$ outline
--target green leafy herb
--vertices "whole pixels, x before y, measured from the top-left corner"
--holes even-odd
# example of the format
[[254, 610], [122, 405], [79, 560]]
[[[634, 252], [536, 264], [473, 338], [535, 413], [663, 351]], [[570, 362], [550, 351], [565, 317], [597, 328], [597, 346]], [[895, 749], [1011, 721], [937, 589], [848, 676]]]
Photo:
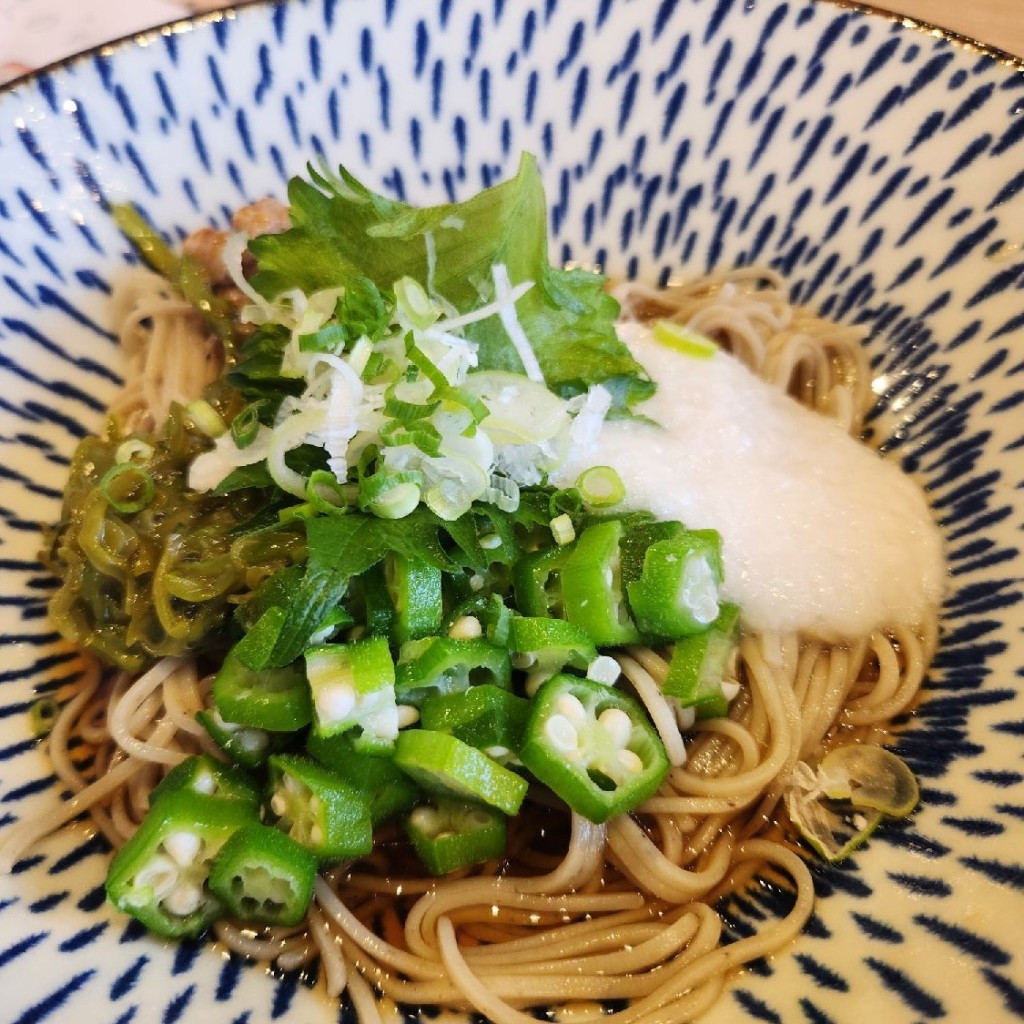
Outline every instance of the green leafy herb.
[[290, 334], [287, 328], [278, 324], [263, 324], [240, 345], [237, 362], [227, 372], [227, 382], [239, 390], [243, 399], [249, 403], [260, 401], [260, 421], [269, 425], [272, 421], [285, 395], [301, 395], [305, 382], [300, 378], [282, 377], [281, 366], [283, 354], [290, 340]]
[[[367, 280], [382, 294], [404, 275], [426, 283], [460, 314], [479, 307], [482, 295], [493, 296], [492, 266], [504, 263], [512, 282], [532, 281], [534, 285], [516, 304], [516, 316], [534, 348], [548, 386], [561, 395], [575, 394], [598, 382], [607, 384], [621, 407], [650, 396], [654, 387], [617, 336], [613, 324], [619, 308], [599, 275], [581, 269], [561, 270], [548, 264], [546, 199], [534, 158], [524, 155], [516, 177], [458, 203], [417, 209], [373, 192], [342, 168], [336, 178], [310, 168], [311, 182], [295, 177], [288, 186], [293, 228], [280, 234], [257, 237], [249, 244], [260, 268], [251, 283], [269, 300], [294, 287], [308, 294], [327, 288], [353, 287], [360, 307], [369, 305]], [[479, 368], [522, 372], [522, 363], [499, 318], [490, 317], [467, 326], [466, 335], [479, 345]]]

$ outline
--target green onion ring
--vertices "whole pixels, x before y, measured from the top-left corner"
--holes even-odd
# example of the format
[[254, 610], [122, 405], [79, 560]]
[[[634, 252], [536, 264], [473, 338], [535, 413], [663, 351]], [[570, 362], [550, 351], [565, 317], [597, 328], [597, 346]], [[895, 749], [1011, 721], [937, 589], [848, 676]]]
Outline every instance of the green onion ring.
[[[127, 515], [135, 513], [147, 507], [151, 502], [155, 492], [155, 484], [151, 475], [144, 469], [129, 463], [118, 463], [109, 468], [100, 481], [99, 489], [104, 498], [116, 512]], [[119, 497], [114, 491], [114, 486], [127, 497]]]

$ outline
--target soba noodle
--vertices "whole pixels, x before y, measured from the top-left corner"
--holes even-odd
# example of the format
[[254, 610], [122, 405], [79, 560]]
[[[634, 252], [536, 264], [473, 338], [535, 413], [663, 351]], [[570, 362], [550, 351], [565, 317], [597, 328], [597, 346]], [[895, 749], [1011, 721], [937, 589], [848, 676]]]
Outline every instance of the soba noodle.
[[[799, 635], [743, 635], [734, 675], [740, 687], [728, 718], [681, 723], [659, 689], [668, 669], [667, 652], [639, 647], [618, 654], [621, 671], [650, 713], [674, 765], [662, 789], [635, 813], [599, 826], [550, 806], [532, 805], [511, 824], [508, 860], [440, 879], [419, 877], [400, 843], [381, 843], [366, 860], [330, 869], [316, 883], [314, 903], [303, 926], [255, 931], [224, 921], [213, 926], [217, 939], [231, 951], [293, 971], [319, 962], [321, 982], [332, 998], [346, 991], [364, 1024], [389, 1018], [396, 1002], [477, 1011], [499, 1024], [532, 1024], [529, 1007], [573, 1008], [573, 1019], [676, 1024], [696, 1018], [716, 1000], [730, 973], [747, 961], [774, 953], [799, 933], [812, 909], [813, 885], [803, 851], [784, 830], [781, 800], [794, 767], [838, 740], [885, 738], [892, 718], [912, 705], [937, 639], [934, 621], [919, 632], [895, 623], [886, 631], [833, 646]], [[189, 659], [166, 658], [133, 682], [122, 674], [103, 684], [97, 666], [86, 656], [81, 690], [66, 704], [48, 739], [55, 772], [74, 796], [44, 821], [28, 821], [11, 829], [2, 856], [7, 868], [38, 838], [85, 812], [115, 846], [125, 842], [146, 809], [146, 794], [168, 768], [198, 750], [221, 756], [193, 715], [210, 702], [210, 683]], [[781, 281], [764, 271], [739, 271], [660, 291], [630, 284], [617, 291], [627, 319], [672, 318], [712, 338], [772, 384], [858, 435], [869, 402], [868, 374], [858, 332], [829, 323], [789, 303]], [[172, 401], [189, 400], [218, 372], [218, 347], [200, 333], [194, 311], [148, 273], [130, 275], [116, 300], [129, 364], [129, 381], [112, 412], [132, 424], [159, 421]], [[751, 884], [758, 875], [792, 892], [791, 908], [751, 936], [723, 944], [725, 924], [714, 908], [720, 899]], [[92, 767], [82, 772], [68, 754], [74, 736], [92, 752]], [[602, 1000], [625, 1000], [625, 1008], [607, 1015]]]
[[109, 412], [128, 432], [149, 429], [165, 420], [173, 402], [185, 404], [201, 394], [205, 386], [219, 375], [223, 362], [223, 354], [219, 342], [209, 336], [196, 309], [173, 291], [163, 278], [146, 270], [130, 270], [119, 280], [112, 297], [112, 313], [125, 359], [125, 384]]

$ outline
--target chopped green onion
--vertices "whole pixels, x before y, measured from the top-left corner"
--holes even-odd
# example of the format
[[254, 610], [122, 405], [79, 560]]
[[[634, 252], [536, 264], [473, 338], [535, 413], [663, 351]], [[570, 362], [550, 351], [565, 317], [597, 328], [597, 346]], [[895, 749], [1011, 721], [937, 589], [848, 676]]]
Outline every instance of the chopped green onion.
[[451, 457], [444, 460], [444, 471], [442, 479], [425, 491], [423, 500], [430, 510], [446, 521], [453, 521], [470, 509], [473, 501], [478, 499], [488, 491], [489, 479], [485, 470], [477, 463], [469, 459]]
[[389, 368], [393, 366], [393, 361], [389, 359], [381, 353], [376, 351], [370, 353], [360, 374], [361, 380], [365, 383], [369, 383], [382, 376]]
[[216, 438], [223, 434], [227, 428], [221, 416], [207, 400], [199, 399], [188, 404], [185, 408], [187, 415], [200, 430], [211, 438]]
[[363, 478], [360, 484], [359, 495], [359, 504], [361, 508], [381, 518], [394, 520], [403, 518], [408, 515], [416, 508], [420, 499], [422, 478], [420, 474], [415, 472], [405, 472], [391, 473], [378, 472]]
[[576, 486], [584, 504], [592, 508], [604, 508], [616, 505], [625, 497], [625, 489], [621, 479], [613, 468], [606, 466], [598, 466], [586, 470], [577, 478]]
[[256, 438], [260, 427], [259, 413], [264, 401], [255, 401], [242, 408], [232, 421], [230, 428], [233, 440], [239, 449], [243, 449], [251, 445]]
[[333, 515], [344, 514], [358, 495], [358, 487], [341, 483], [330, 471], [320, 469], [310, 474], [306, 486], [306, 495], [310, 506], [318, 512]]
[[438, 318], [440, 312], [423, 287], [415, 280], [407, 276], [404, 276], [394, 283], [394, 291], [399, 311], [413, 328], [423, 330], [434, 324]]
[[435, 388], [444, 389], [449, 386], [449, 382], [443, 373], [436, 365], [416, 344], [410, 331], [405, 340], [406, 356], [413, 365], [422, 372], [424, 376], [434, 384]]
[[348, 338], [348, 331], [339, 323], [329, 323], [314, 332], [300, 335], [298, 340], [300, 351], [307, 352], [335, 352], [343, 350]]
[[385, 415], [405, 425], [430, 417], [439, 408], [440, 402], [435, 400], [424, 403], [414, 403], [395, 397], [393, 385], [388, 391], [385, 401], [383, 410]]
[[380, 455], [380, 449], [376, 444], [370, 443], [360, 453], [356, 464], [357, 476], [360, 481], [371, 475], [372, 470]]
[[655, 341], [684, 355], [695, 358], [710, 358], [718, 351], [718, 347], [712, 340], [677, 323], [660, 319], [653, 325], [652, 334]]
[[551, 392], [544, 384], [529, 380], [520, 374], [505, 371], [487, 370], [470, 372], [460, 387], [485, 403], [490, 411], [482, 426], [495, 443], [506, 445], [543, 445], [566, 432], [572, 423], [566, 400]]
[[336, 303], [334, 316], [344, 329], [347, 344], [358, 343], [363, 340], [372, 343], [391, 333], [395, 303], [393, 294], [387, 291], [382, 292], [370, 278], [358, 273], [346, 281], [341, 297]]
[[568, 514], [562, 513], [551, 520], [549, 524], [553, 538], [558, 546], [562, 546], [571, 542], [576, 538], [575, 528], [572, 519]]
[[154, 449], [152, 445], [138, 438], [129, 438], [119, 445], [115, 453], [115, 463], [133, 463], [137, 465], [144, 465], [150, 461], [154, 453]]
[[479, 398], [464, 388], [458, 387], [448, 387], [438, 391], [436, 397], [445, 402], [451, 403], [466, 409], [472, 417], [472, 422], [463, 433], [467, 436], [472, 436], [476, 426], [481, 423], [490, 413], [488, 406]]
[[440, 432], [430, 422], [415, 421], [415, 427], [409, 427], [397, 420], [392, 420], [381, 427], [379, 431], [380, 439], [385, 446], [396, 447], [411, 444], [428, 456], [435, 457], [440, 454], [442, 438]]
[[60, 710], [57, 701], [51, 697], [41, 697], [33, 703], [30, 709], [30, 717], [31, 731], [34, 736], [41, 737], [47, 735], [52, 729]]
[[148, 506], [155, 494], [155, 486], [152, 476], [145, 470], [130, 463], [117, 463], [106, 472], [99, 483], [99, 490], [109, 505], [121, 514], [133, 514]]
[[512, 479], [494, 474], [490, 478], [490, 484], [484, 494], [486, 500], [505, 512], [514, 512], [519, 508], [520, 490], [518, 484]]
[[310, 502], [306, 502], [287, 507], [278, 511], [278, 521], [282, 524], [298, 520], [305, 520], [313, 518], [318, 512]]
[[367, 359], [367, 365], [359, 372], [359, 377], [364, 384], [382, 383], [397, 376], [397, 370], [394, 359], [390, 359], [382, 352], [371, 352]]

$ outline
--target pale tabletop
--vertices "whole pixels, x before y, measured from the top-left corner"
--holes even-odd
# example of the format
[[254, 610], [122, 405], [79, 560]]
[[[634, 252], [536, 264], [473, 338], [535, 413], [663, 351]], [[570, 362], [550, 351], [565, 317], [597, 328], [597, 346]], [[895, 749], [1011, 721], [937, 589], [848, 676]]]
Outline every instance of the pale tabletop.
[[[29, 70], [115, 38], [200, 11], [226, 6], [222, 0], [77, 0], [0, 0], [0, 23], [5, 27], [0, 37], [0, 83]], [[871, 0], [870, 6], [906, 16], [912, 20], [939, 27], [1018, 56], [1024, 56], [1024, 0]]]
[[1024, 0], [870, 0], [870, 6], [907, 16], [913, 20], [949, 29], [968, 38], [991, 45], [1017, 56], [1024, 56]]

